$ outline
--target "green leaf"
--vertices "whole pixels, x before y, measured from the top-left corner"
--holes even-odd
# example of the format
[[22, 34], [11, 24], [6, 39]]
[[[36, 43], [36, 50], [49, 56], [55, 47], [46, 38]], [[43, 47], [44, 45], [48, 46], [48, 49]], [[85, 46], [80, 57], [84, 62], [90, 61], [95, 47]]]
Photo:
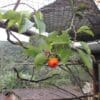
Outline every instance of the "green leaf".
[[34, 62], [34, 64], [38, 67], [42, 67], [46, 62], [48, 58], [42, 53], [40, 53], [35, 57]]
[[15, 25], [16, 21], [14, 20], [9, 20], [7, 27], [8, 28], [13, 27], [11, 26]]
[[85, 66], [87, 66], [89, 68], [93, 67], [92, 66], [92, 60], [90, 55], [79, 49], [78, 48], [78, 52], [81, 59]]
[[20, 13], [16, 12], [12, 10], [10, 10], [6, 12], [3, 16], [4, 19], [14, 20], [18, 21], [20, 18]]
[[71, 49], [63, 49], [58, 53], [60, 54], [58, 54], [61, 59], [61, 62], [66, 64], [69, 58], [71, 57], [72, 53]]
[[39, 33], [45, 32], [46, 28], [46, 26], [43, 20], [43, 14], [39, 11], [35, 13], [34, 18], [36, 25], [39, 30]]
[[44, 50], [50, 50], [50, 46], [46, 41], [44, 38], [40, 38], [37, 42], [38, 46], [41, 51]]
[[67, 28], [64, 32], [63, 30], [62, 33], [71, 34], [72, 31], [71, 28]]
[[26, 18], [30, 19], [31, 15], [31, 13], [27, 11], [21, 11], [18, 13], [22, 14], [20, 15]]
[[31, 40], [32, 44], [37, 47], [40, 51], [46, 50], [50, 50], [51, 47], [49, 42], [48, 41], [47, 37], [39, 34], [37, 34], [33, 36], [32, 35]]
[[83, 42], [80, 42], [82, 46], [83, 49], [89, 54], [91, 54], [91, 51], [87, 43]]
[[20, 21], [21, 20], [21, 16], [19, 12], [16, 12], [12, 10], [7, 11], [5, 14], [4, 12], [3, 19], [8, 19], [9, 21], [7, 27], [8, 28], [12, 27], [14, 25]]
[[48, 41], [51, 43], [62, 43], [60, 44], [64, 43], [69, 44], [70, 43], [70, 39], [69, 35], [65, 32], [63, 31], [61, 35], [57, 35], [59, 34], [56, 32], [52, 32], [48, 37]]
[[68, 44], [61, 42], [63, 43], [59, 42], [61, 43], [58, 42], [57, 43], [53, 43], [52, 46], [52, 50], [51, 51], [57, 54], [60, 58], [62, 63], [66, 63], [69, 58], [72, 54], [72, 51], [68, 45]]
[[1, 16], [3, 16], [0, 12], [0, 19], [1, 21], [3, 17]]
[[77, 17], [81, 19], [83, 18], [83, 13], [79, 11], [77, 11], [76, 14]]
[[67, 44], [71, 43], [71, 38], [69, 34], [71, 31], [70, 27], [68, 30], [64, 31], [62, 31], [62, 32], [61, 38], [65, 41], [67, 42], [65, 43], [69, 43]]
[[77, 11], [79, 11], [86, 10], [88, 7], [86, 3], [80, 3], [77, 9]]
[[92, 36], [93, 38], [94, 34], [93, 31], [89, 28], [91, 27], [85, 26], [81, 26], [77, 31], [77, 33], [85, 33]]
[[23, 33], [30, 29], [32, 27], [33, 27], [34, 24], [27, 18], [22, 18], [21, 22], [19, 26], [19, 33]]
[[38, 10], [35, 14], [38, 19], [43, 20], [43, 14], [39, 11]]
[[40, 52], [39, 49], [33, 46], [28, 46], [28, 49], [26, 49], [25, 48], [24, 53], [30, 56], [33, 56], [34, 57]]
[[58, 34], [59, 33], [55, 31], [51, 33], [50, 33], [48, 37], [48, 40], [50, 43], [55, 41], [57, 38]]

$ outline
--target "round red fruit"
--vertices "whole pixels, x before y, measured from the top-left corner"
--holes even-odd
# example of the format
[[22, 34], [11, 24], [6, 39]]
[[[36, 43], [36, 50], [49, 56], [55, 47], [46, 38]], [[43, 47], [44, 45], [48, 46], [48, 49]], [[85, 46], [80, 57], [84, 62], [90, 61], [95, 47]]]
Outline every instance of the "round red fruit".
[[56, 68], [57, 67], [59, 62], [58, 58], [50, 58], [48, 61], [48, 66], [51, 68]]

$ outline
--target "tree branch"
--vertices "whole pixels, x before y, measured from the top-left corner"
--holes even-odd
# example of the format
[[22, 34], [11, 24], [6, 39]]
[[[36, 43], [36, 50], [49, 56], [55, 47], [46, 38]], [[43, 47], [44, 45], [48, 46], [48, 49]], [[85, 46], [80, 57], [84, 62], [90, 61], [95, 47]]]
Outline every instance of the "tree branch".
[[21, 0], [17, 0], [17, 1], [13, 9], [14, 10], [16, 10], [19, 5]]
[[[25, 47], [21, 41], [8, 29], [6, 29], [7, 39], [9, 42], [15, 45], [18, 45], [24, 48], [24, 49], [28, 49], [29, 48]], [[10, 35], [11, 35], [19, 42], [15, 42], [10, 39]]]
[[6, 30], [7, 38], [7, 40], [11, 43], [15, 45], [17, 45], [17, 43], [11, 40], [10, 41], [10, 37], [9, 30]]
[[[31, 36], [37, 34], [36, 32], [29, 30], [23, 33], [22, 34], [27, 36]], [[0, 27], [6, 29], [7, 23], [6, 25], [5, 21], [0, 21]], [[17, 32], [18, 34], [18, 27], [16, 26], [12, 26], [14, 27], [9, 28], [10, 31]]]
[[22, 78], [19, 74], [18, 70], [15, 68], [13, 68], [15, 73], [17, 74], [17, 78], [23, 81], [26, 81], [34, 83], [38, 83], [44, 81], [45, 81], [59, 75], [60, 74], [53, 74], [52, 76], [45, 78], [37, 80], [33, 80]]

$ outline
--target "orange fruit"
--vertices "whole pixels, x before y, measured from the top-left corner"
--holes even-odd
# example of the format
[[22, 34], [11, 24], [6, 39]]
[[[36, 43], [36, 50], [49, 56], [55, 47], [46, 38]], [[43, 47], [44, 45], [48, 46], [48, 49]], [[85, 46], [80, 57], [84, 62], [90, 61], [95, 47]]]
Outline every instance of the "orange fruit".
[[51, 68], [56, 68], [57, 67], [59, 62], [58, 58], [54, 57], [55, 58], [49, 58], [48, 62], [48, 66]]

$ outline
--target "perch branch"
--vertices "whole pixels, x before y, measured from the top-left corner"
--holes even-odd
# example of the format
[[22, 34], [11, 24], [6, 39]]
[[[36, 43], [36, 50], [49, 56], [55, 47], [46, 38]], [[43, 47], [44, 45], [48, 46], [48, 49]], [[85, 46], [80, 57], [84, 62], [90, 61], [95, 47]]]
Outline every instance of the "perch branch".
[[11, 43], [15, 45], [17, 45], [17, 43], [11, 40], [10, 37], [9, 30], [6, 30], [7, 38], [7, 40]]
[[14, 73], [15, 71], [17, 75], [17, 78], [23, 81], [26, 81], [34, 83], [38, 83], [44, 81], [45, 81], [52, 78], [56, 76], [58, 76], [58, 74], [53, 74], [52, 76], [45, 78], [37, 80], [33, 80], [22, 78], [19, 74], [18, 70], [16, 68], [12, 68], [14, 69]]
[[[23, 33], [22, 34], [27, 36], [31, 36], [37, 34], [36, 32], [29, 30]], [[0, 27], [6, 29], [7, 25], [4, 21], [0, 21]], [[12, 26], [14, 27], [12, 27], [8, 29], [14, 32], [17, 32], [18, 34], [18, 27], [16, 26]]]
[[[7, 40], [11, 43], [15, 45], [18, 45], [24, 48], [24, 49], [28, 49], [28, 48], [24, 46], [22, 42], [13, 34], [12, 33], [9, 29], [6, 29], [7, 36]], [[10, 35], [11, 35], [19, 42], [15, 42], [10, 39]]]
[[17, 40], [19, 45], [24, 48], [27, 49], [29, 49], [23, 45], [23, 43], [18, 39], [20, 38], [17, 38], [10, 30], [10, 34]]

